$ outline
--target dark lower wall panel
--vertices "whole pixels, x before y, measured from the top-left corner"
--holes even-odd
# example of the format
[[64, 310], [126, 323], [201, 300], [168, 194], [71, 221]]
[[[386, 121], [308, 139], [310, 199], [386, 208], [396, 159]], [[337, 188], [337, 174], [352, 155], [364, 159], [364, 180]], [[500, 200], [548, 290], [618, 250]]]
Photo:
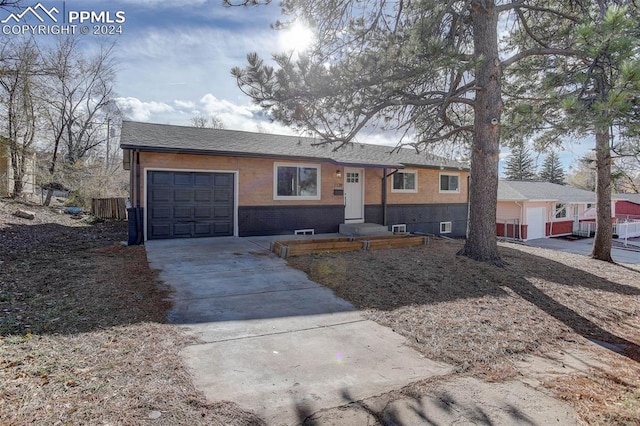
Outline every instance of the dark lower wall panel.
[[383, 209], [382, 205], [365, 205], [365, 223], [383, 224]]
[[[452, 222], [451, 233], [442, 234], [451, 237], [463, 237], [466, 235], [467, 219], [467, 204], [429, 204], [425, 205], [387, 205], [387, 225], [402, 224], [407, 224], [407, 232], [417, 232], [440, 235], [440, 222]], [[367, 222], [382, 224], [383, 210], [382, 205], [367, 205], [365, 208], [365, 217]]]
[[296, 229], [314, 229], [316, 233], [338, 233], [339, 225], [344, 222], [344, 205], [336, 206], [239, 206], [238, 213], [239, 236], [243, 237], [248, 236], [273, 235], [293, 234]]

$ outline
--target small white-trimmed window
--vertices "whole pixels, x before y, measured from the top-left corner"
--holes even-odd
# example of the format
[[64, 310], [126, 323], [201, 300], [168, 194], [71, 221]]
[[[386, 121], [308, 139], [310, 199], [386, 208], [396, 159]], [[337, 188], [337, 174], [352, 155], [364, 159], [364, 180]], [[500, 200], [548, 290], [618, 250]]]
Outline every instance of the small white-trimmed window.
[[274, 163], [274, 200], [320, 200], [320, 190], [320, 165], [304, 164]]
[[439, 192], [444, 193], [460, 193], [459, 178], [459, 174], [450, 174], [440, 173], [440, 179]]
[[440, 222], [440, 232], [441, 234], [450, 233], [452, 232], [452, 222]]
[[413, 193], [417, 192], [417, 171], [398, 171], [392, 175], [392, 192], [408, 192]]
[[556, 203], [555, 208], [555, 218], [557, 219], [566, 218], [567, 216], [567, 205], [563, 203]]

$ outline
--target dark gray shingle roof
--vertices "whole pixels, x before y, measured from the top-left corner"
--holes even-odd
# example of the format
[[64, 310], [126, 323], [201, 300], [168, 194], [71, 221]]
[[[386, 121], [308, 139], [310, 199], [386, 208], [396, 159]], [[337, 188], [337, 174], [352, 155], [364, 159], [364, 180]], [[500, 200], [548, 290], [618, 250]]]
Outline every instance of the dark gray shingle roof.
[[391, 152], [393, 147], [378, 145], [353, 143], [334, 151], [335, 144], [319, 144], [320, 140], [312, 138], [247, 132], [231, 130], [211, 129], [124, 121], [122, 126], [121, 141], [121, 148], [139, 148], [143, 150], [181, 152], [194, 152], [206, 154], [311, 159], [334, 162], [338, 164], [402, 168], [408, 166], [469, 170], [464, 164], [426, 153], [418, 153], [412, 149], [404, 148]]
[[498, 201], [552, 201], [580, 203], [595, 203], [596, 199], [596, 193], [568, 186], [560, 185], [547, 182], [523, 181], [514, 181], [500, 180], [498, 187]]

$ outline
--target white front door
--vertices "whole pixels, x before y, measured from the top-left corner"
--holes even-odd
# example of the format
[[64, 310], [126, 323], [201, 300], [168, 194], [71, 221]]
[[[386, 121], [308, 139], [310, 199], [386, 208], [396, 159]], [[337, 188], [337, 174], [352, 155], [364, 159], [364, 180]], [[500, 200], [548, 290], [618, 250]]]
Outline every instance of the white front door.
[[345, 223], [364, 223], [364, 170], [355, 168], [345, 168], [345, 181], [344, 186], [345, 208]]
[[545, 207], [530, 207], [526, 209], [527, 239], [528, 240], [546, 237], [546, 211]]

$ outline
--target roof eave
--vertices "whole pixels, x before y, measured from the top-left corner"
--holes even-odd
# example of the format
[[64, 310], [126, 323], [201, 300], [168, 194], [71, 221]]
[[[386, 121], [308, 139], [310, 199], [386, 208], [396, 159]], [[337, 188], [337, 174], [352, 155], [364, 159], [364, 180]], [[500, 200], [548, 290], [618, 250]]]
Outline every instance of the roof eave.
[[325, 162], [336, 163], [333, 159], [329, 158], [288, 155], [270, 154], [264, 154], [230, 151], [217, 151], [179, 148], [155, 147], [126, 144], [121, 144], [120, 149], [130, 149], [148, 152], [171, 153], [202, 155], [213, 155], [229, 157], [261, 158], [282, 159], [286, 159], [321, 162]]

